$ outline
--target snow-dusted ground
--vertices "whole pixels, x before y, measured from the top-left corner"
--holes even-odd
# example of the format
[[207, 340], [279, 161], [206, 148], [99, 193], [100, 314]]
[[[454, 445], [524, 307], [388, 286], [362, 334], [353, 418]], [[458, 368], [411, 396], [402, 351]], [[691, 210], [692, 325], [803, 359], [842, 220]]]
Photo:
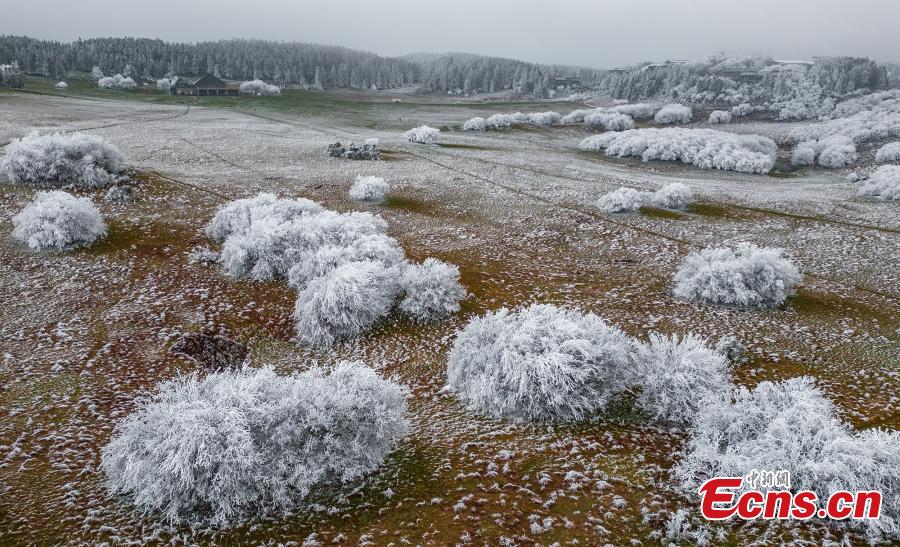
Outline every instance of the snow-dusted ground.
[[[7, 417], [0, 424], [0, 541], [55, 543], [148, 541], [180, 534], [129, 513], [127, 500], [109, 499], [101, 485], [99, 450], [140, 393], [195, 365], [167, 351], [179, 333], [220, 326], [249, 345], [254, 363], [272, 363], [281, 371], [301, 369], [307, 359], [362, 358], [411, 388], [412, 435], [378, 475], [366, 481], [346, 500], [324, 491], [320, 504], [332, 513], [312, 512], [249, 525], [224, 534], [233, 542], [302, 541], [314, 532], [320, 542], [439, 544], [498, 544], [504, 536], [517, 544], [658, 542], [673, 510], [697, 506], [673, 493], [668, 472], [684, 439], [679, 434], [648, 427], [627, 405], [596, 424], [564, 427], [513, 425], [478, 417], [441, 391], [453, 334], [471, 314], [535, 301], [579, 306], [644, 339], [650, 329], [671, 333], [695, 332], [712, 339], [731, 333], [748, 346], [750, 359], [734, 369], [739, 384], [811, 374], [856, 427], [900, 426], [900, 282], [900, 216], [896, 204], [858, 198], [844, 171], [808, 170], [790, 178], [705, 171], [679, 165], [610, 158], [577, 150], [586, 130], [574, 127], [467, 133], [442, 130], [440, 146], [407, 143], [402, 131], [423, 124], [437, 127], [496, 112], [497, 105], [426, 104], [412, 96], [402, 104], [380, 103], [338, 112], [264, 111], [8, 94], [0, 102], [0, 143], [32, 131], [87, 130], [116, 144], [141, 173], [133, 206], [103, 203], [102, 191], [88, 192], [109, 223], [109, 240], [89, 249], [61, 255], [32, 254], [10, 239], [11, 219], [38, 191], [0, 185], [0, 348], [0, 406]], [[229, 281], [215, 269], [187, 262], [187, 252], [206, 242], [201, 230], [218, 204], [261, 191], [314, 199], [337, 211], [364, 210], [381, 213], [413, 261], [433, 256], [458, 265], [471, 296], [458, 317], [424, 327], [393, 316], [367, 336], [320, 354], [291, 342], [294, 294], [285, 284]], [[688, 251], [743, 241], [782, 247], [806, 275], [798, 295], [781, 308], [751, 312], [678, 302], [670, 292], [671, 277]], [[674, 181], [689, 185], [700, 204], [685, 212], [649, 211], [628, 215], [605, 215], [592, 208], [598, 197], [622, 185], [652, 191]], [[379, 137], [385, 161], [371, 162], [325, 158], [326, 144]], [[383, 177], [391, 186], [391, 195], [382, 206], [352, 202], [346, 192], [358, 175]], [[782, 124], [734, 124], [719, 129], [775, 135]], [[727, 529], [733, 542], [758, 537], [759, 529]], [[785, 539], [818, 534], [805, 527], [783, 531]], [[197, 531], [187, 541], [211, 542], [218, 537]]]

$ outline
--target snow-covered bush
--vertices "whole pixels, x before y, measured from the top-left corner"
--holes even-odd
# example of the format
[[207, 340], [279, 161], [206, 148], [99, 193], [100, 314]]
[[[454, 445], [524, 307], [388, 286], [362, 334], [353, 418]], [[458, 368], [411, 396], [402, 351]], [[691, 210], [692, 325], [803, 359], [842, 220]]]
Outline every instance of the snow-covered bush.
[[721, 110], [715, 110], [710, 113], [708, 123], [711, 124], [729, 124], [732, 120], [732, 116], [729, 112]]
[[256, 79], [255, 80], [242, 82], [239, 86], [239, 92], [243, 94], [262, 96], [277, 96], [281, 94], [281, 89], [277, 86], [268, 84], [262, 80]]
[[651, 197], [648, 193], [639, 191], [635, 189], [626, 187], [619, 187], [619, 188], [600, 197], [596, 204], [597, 208], [606, 213], [632, 212], [640, 209]]
[[884, 145], [876, 152], [875, 159], [876, 163], [889, 163], [900, 162], [900, 142], [892, 142]]
[[690, 188], [681, 183], [669, 183], [652, 194], [651, 203], [654, 207], [669, 209], [684, 209], [690, 204], [693, 199], [693, 194]]
[[797, 144], [792, 152], [791, 161], [792, 165], [797, 166], [807, 166], [814, 165], [816, 156], [815, 144], [809, 141]]
[[376, 261], [389, 268], [403, 264], [406, 260], [405, 253], [396, 240], [384, 234], [373, 234], [359, 237], [346, 245], [324, 245], [301, 252], [287, 274], [288, 284], [300, 291], [316, 278], [326, 275], [339, 266], [353, 262], [367, 262]]
[[841, 135], [836, 135], [817, 142], [818, 161], [819, 165], [828, 168], [840, 168], [845, 167], [856, 161], [859, 157], [857, 152], [856, 145], [851, 138]]
[[506, 114], [498, 114], [500, 113], [489, 116], [485, 121], [486, 129], [505, 129], [511, 127], [515, 123], [516, 123], [512, 115]]
[[358, 176], [349, 191], [349, 196], [352, 200], [379, 203], [384, 201], [389, 190], [389, 186], [383, 178], [372, 176]]
[[306, 213], [314, 214], [325, 211], [321, 205], [305, 198], [291, 199], [281, 199], [270, 193], [261, 193], [251, 198], [245, 198], [232, 201], [219, 208], [204, 230], [208, 238], [218, 242], [222, 242], [231, 235], [245, 235], [249, 233], [253, 225], [264, 220], [274, 220], [279, 224], [284, 224]]
[[559, 113], [551, 111], [546, 112], [536, 113], [528, 113], [525, 118], [525, 123], [537, 126], [550, 126], [554, 124], [559, 123], [562, 117]]
[[109, 188], [104, 197], [105, 201], [115, 203], [132, 203], [134, 200], [134, 191], [131, 186], [123, 185], [117, 185]]
[[725, 357], [707, 347], [702, 339], [690, 334], [680, 338], [675, 335], [669, 337], [652, 333], [647, 343], [637, 342], [632, 354], [636, 383], [640, 385], [640, 393], [636, 400], [637, 405], [654, 419], [684, 426], [690, 424], [704, 401], [711, 396], [726, 394], [731, 391], [731, 381]]
[[764, 381], [751, 391], [741, 387], [728, 396], [708, 400], [696, 417], [682, 461], [674, 469], [685, 491], [695, 494], [700, 484], [713, 477], [745, 477], [755, 470], [789, 471], [792, 491], [812, 490], [823, 500], [839, 490], [859, 491], [878, 490], [884, 496], [880, 519], [861, 521], [829, 521], [832, 526], [845, 525], [863, 527], [871, 539], [900, 538], [900, 432], [875, 429], [856, 433], [838, 419], [835, 407], [815, 386], [811, 378], [800, 377], [777, 383]]
[[675, 103], [663, 106], [654, 116], [654, 122], [661, 124], [683, 124], [688, 123], [692, 120], [693, 114], [690, 108], [681, 104]]
[[770, 138], [754, 135], [738, 135], [722, 131], [705, 129], [665, 128], [647, 128], [605, 133], [584, 138], [579, 145], [580, 149], [602, 151], [607, 155], [620, 157], [637, 156], [646, 161], [652, 160], [677, 161], [707, 169], [729, 170], [750, 173], [766, 173], [775, 165], [777, 146]]
[[575, 110], [566, 115], [561, 118], [560, 123], [563, 125], [570, 125], [580, 123], [582, 123], [587, 115], [598, 111], [602, 111], [602, 109], [597, 109], [593, 108], [591, 109], [581, 109]]
[[617, 105], [610, 108], [609, 111], [624, 114], [629, 116], [633, 119], [641, 120], [653, 118], [659, 108], [656, 105], [648, 103], [637, 103], [635, 104], [627, 104]]
[[58, 89], [64, 90], [68, 88], [68, 84], [64, 81], [60, 81], [55, 84], [55, 88]]
[[398, 293], [398, 275], [395, 268], [387, 268], [383, 263], [374, 261], [361, 261], [342, 264], [323, 276], [312, 280], [306, 287], [298, 293], [294, 314], [295, 325], [298, 341], [315, 346], [329, 346], [340, 340], [351, 339], [370, 329], [375, 322], [388, 314]]
[[129, 77], [125, 77], [121, 74], [117, 74], [111, 77], [100, 77], [97, 84], [99, 88], [113, 89], [133, 89], [137, 87], [136, 81]]
[[221, 527], [239, 523], [242, 518], [254, 515], [277, 515], [296, 507], [310, 493], [326, 485], [348, 483], [376, 471], [386, 457], [407, 434], [407, 388], [379, 377], [374, 370], [359, 362], [340, 362], [330, 374], [319, 367], [291, 376], [277, 376], [270, 368], [186, 376], [162, 383], [153, 397], [139, 402], [136, 410], [117, 425], [111, 441], [102, 449], [102, 469], [106, 476], [106, 486], [113, 494], [129, 495], [140, 512], [159, 515], [170, 522], [208, 522]]
[[883, 200], [900, 200], [900, 166], [894, 165], [885, 165], [879, 167], [869, 178], [863, 181], [862, 185], [858, 191], [858, 195], [874, 197]]
[[517, 420], [556, 421], [574, 421], [584, 419], [605, 408], [613, 396], [622, 390], [627, 375], [629, 340], [627, 336], [595, 315], [548, 305], [535, 304], [515, 311], [504, 309], [475, 318], [459, 333], [449, 356], [447, 388], [474, 410], [486, 415]]
[[674, 294], [682, 299], [713, 304], [748, 307], [779, 306], [792, 293], [795, 285], [803, 279], [800, 272], [790, 261], [783, 257], [781, 249], [763, 248], [745, 242], [737, 245], [736, 249], [724, 248], [707, 248], [698, 253], [690, 253], [683, 261], [674, 278]]
[[25, 245], [30, 249], [36, 251], [62, 251], [89, 245], [106, 236], [107, 227], [99, 211], [89, 198], [79, 198], [62, 191], [39, 192], [26, 207], [12, 218], [14, 228], [12, 234], [13, 239]]
[[411, 129], [404, 133], [404, 135], [409, 142], [427, 144], [431, 144], [440, 137], [440, 133], [439, 129], [433, 128], [426, 125], [425, 125]]
[[77, 188], [88, 188], [103, 187], [115, 182], [117, 175], [123, 171], [125, 159], [116, 147], [95, 136], [80, 134], [56, 134], [40, 135], [35, 132], [21, 139], [15, 139], [7, 146], [5, 155], [0, 161], [0, 171], [16, 184], [47, 185], [65, 185], [70, 184]]
[[735, 117], [744, 117], [750, 115], [758, 109], [756, 107], [748, 103], [741, 103], [731, 108], [730, 114]]
[[161, 78], [156, 81], [157, 89], [167, 92], [171, 89], [172, 81], [168, 78]]
[[601, 127], [607, 131], [625, 131], [634, 127], [633, 119], [629, 115], [612, 112], [597, 111], [589, 114], [584, 117], [584, 123], [589, 126], [597, 127]]
[[473, 117], [465, 122], [463, 126], [463, 131], [482, 131], [486, 129], [486, 123], [484, 117]]
[[435, 258], [428, 258], [420, 265], [407, 265], [400, 277], [400, 289], [404, 295], [398, 306], [401, 312], [418, 322], [430, 322], [460, 311], [460, 302], [466, 298], [466, 291], [460, 282], [460, 274], [457, 266], [445, 263]]

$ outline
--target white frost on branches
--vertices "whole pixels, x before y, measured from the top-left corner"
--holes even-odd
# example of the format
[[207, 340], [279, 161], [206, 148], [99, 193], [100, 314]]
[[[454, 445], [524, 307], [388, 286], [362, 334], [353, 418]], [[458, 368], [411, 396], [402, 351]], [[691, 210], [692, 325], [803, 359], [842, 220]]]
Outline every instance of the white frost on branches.
[[879, 167], [868, 179], [864, 180], [858, 191], [858, 195], [873, 197], [883, 200], [891, 200], [895, 201], [900, 200], [900, 166], [896, 165], [885, 165]]
[[708, 121], [709, 124], [729, 124], [732, 120], [732, 116], [730, 112], [721, 110], [715, 110], [710, 113]]
[[770, 138], [754, 135], [738, 135], [726, 132], [707, 129], [663, 128], [647, 128], [616, 132], [610, 132], [585, 138], [578, 146], [584, 150], [603, 151], [606, 155], [622, 157], [636, 156], [646, 160], [678, 161], [706, 169], [729, 170], [750, 173], [766, 173], [775, 165], [777, 146]]
[[737, 245], [736, 249], [726, 248], [707, 248], [699, 252], [690, 253], [683, 261], [674, 278], [674, 294], [681, 299], [712, 304], [742, 307], [780, 306], [794, 290], [794, 286], [802, 280], [799, 270], [788, 260], [782, 256], [783, 249], [763, 248], [745, 242]]
[[284, 224], [307, 213], [311, 214], [323, 212], [324, 208], [317, 203], [304, 198], [292, 199], [281, 199], [270, 193], [261, 193], [251, 198], [245, 198], [232, 201], [217, 210], [213, 218], [208, 224], [205, 229], [206, 236], [217, 242], [222, 242], [231, 235], [247, 235], [251, 230], [252, 226], [265, 220], [275, 221], [279, 224]]
[[463, 126], [463, 131], [481, 131], [486, 130], [486, 120], [482, 117], [473, 117], [465, 122]]
[[278, 515], [295, 508], [312, 492], [326, 485], [349, 483], [377, 470], [391, 451], [407, 434], [407, 388], [379, 377], [374, 370], [359, 362], [341, 362], [329, 373], [320, 368], [281, 377], [268, 368], [182, 377], [162, 383], [153, 397], [139, 401], [136, 410], [117, 425], [111, 440], [102, 450], [102, 466], [108, 489], [114, 494], [128, 495], [141, 513], [157, 515], [171, 522], [208, 522], [217, 526], [230, 526], [253, 514]]
[[900, 162], [900, 142], [892, 142], [884, 145], [876, 152], [875, 159], [876, 163], [895, 163]]
[[277, 96], [281, 94], [281, 89], [277, 86], [268, 84], [262, 80], [257, 79], [243, 82], [239, 85], [239, 92], [243, 94], [262, 96]]
[[424, 144], [431, 144], [440, 137], [440, 131], [441, 130], [425, 125], [408, 130], [404, 134], [405, 138], [410, 142]]
[[674, 103], [663, 106], [654, 116], [654, 122], [661, 124], [683, 124], [688, 123], [692, 120], [693, 116], [691, 108], [678, 103]]
[[288, 271], [287, 277], [289, 285], [299, 290], [315, 279], [326, 275], [336, 268], [345, 264], [353, 262], [378, 262], [389, 268], [395, 266], [402, 265], [406, 259], [404, 252], [396, 240], [384, 234], [373, 234], [359, 237], [347, 245], [325, 245], [307, 250], [299, 254], [296, 261]]
[[171, 89], [172, 81], [168, 78], [161, 78], [156, 81], [157, 88], [163, 91], [167, 92]]
[[0, 169], [14, 184], [47, 185], [65, 185], [70, 184], [77, 188], [91, 188], [107, 186], [116, 181], [117, 175], [123, 171], [125, 159], [116, 147], [98, 137], [78, 133], [72, 134], [56, 134], [40, 135], [35, 132], [23, 138], [14, 140], [6, 147], [6, 153], [0, 161]]
[[32, 202], [12, 218], [13, 229], [12, 238], [34, 251], [63, 251], [90, 245], [107, 234], [107, 227], [99, 211], [89, 198], [79, 198], [62, 191], [39, 192]]
[[68, 88], [68, 83], [64, 81], [60, 81], [55, 84], [55, 88], [64, 90]]
[[625, 114], [601, 111], [596, 111], [584, 116], [584, 123], [589, 126], [596, 127], [601, 127], [607, 131], [625, 131], [634, 127], [634, 122], [632, 118]]
[[685, 209], [693, 200], [693, 193], [690, 188], [681, 183], [669, 183], [652, 194], [651, 203], [654, 207], [669, 209]]
[[550, 305], [536, 304], [512, 311], [504, 309], [475, 318], [459, 333], [451, 351], [448, 364], [448, 388], [472, 409], [482, 414], [514, 420], [557, 421], [577, 421], [604, 409], [613, 397], [622, 390], [627, 377], [629, 338], [618, 329], [610, 326], [597, 316]]
[[400, 277], [400, 288], [404, 295], [398, 306], [400, 311], [416, 321], [424, 323], [437, 320], [460, 311], [460, 302], [468, 295], [460, 282], [460, 274], [457, 266], [445, 263], [435, 258], [428, 258], [420, 265], [407, 265]]
[[389, 186], [383, 178], [372, 176], [358, 176], [349, 191], [349, 197], [354, 200], [367, 202], [380, 203], [384, 201], [389, 190]]
[[792, 164], [796, 166], [812, 165], [817, 160], [818, 164], [827, 168], [840, 168], [845, 167], [856, 161], [859, 157], [854, 141], [846, 135], [832, 135], [819, 140], [804, 141], [797, 144], [792, 154]]
[[639, 120], [652, 119], [658, 110], [656, 105], [648, 103], [637, 103], [635, 104], [627, 104], [617, 105], [610, 108], [609, 111], [624, 114], [629, 116], [633, 119]]
[[133, 89], [137, 87], [136, 81], [129, 77], [125, 77], [121, 74], [117, 74], [110, 77], [103, 77], [99, 78], [97, 84], [99, 88], [114, 89]]
[[606, 213], [634, 212], [638, 210], [651, 199], [649, 193], [626, 187], [619, 187], [619, 188], [600, 197], [596, 204], [597, 208]]

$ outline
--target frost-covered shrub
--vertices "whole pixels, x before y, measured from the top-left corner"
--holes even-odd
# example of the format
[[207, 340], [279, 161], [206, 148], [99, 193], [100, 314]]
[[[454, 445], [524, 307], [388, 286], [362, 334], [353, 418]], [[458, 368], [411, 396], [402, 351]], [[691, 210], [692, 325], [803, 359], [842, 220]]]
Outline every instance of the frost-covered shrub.
[[319, 368], [288, 376], [277, 376], [270, 368], [187, 376], [162, 383], [153, 397], [139, 402], [136, 410], [117, 425], [111, 441], [102, 449], [102, 469], [106, 476], [106, 486], [112, 493], [129, 495], [140, 512], [159, 515], [170, 522], [207, 522], [224, 527], [254, 515], [278, 515], [299, 505], [310, 493], [326, 485], [348, 483], [375, 471], [408, 431], [406, 415], [408, 391], [359, 362], [341, 362], [329, 373]]
[[654, 116], [654, 122], [661, 124], [683, 124], [688, 123], [692, 120], [693, 114], [690, 108], [681, 104], [675, 103], [663, 106]]
[[560, 123], [564, 125], [570, 125], [580, 123], [582, 123], [587, 115], [595, 112], [602, 111], [602, 109], [597, 109], [593, 108], [591, 109], [581, 109], [575, 110], [566, 115], [561, 118]]
[[634, 123], [632, 118], [625, 114], [610, 112], [597, 111], [589, 114], [584, 117], [584, 123], [589, 126], [602, 127], [607, 131], [625, 131], [634, 127]]
[[484, 117], [473, 117], [465, 122], [463, 126], [463, 131], [482, 131], [486, 129], [486, 123]]
[[736, 248], [707, 248], [698, 253], [690, 253], [684, 260], [674, 278], [674, 294], [682, 299], [713, 304], [748, 307], [779, 306], [792, 293], [795, 285], [802, 280], [801, 274], [791, 262], [782, 256], [783, 250], [772, 248], [761, 248], [747, 242], [738, 244]]
[[281, 94], [281, 89], [277, 86], [268, 84], [262, 80], [256, 79], [255, 80], [242, 82], [239, 86], [239, 93], [260, 96], [277, 96]]
[[708, 123], [711, 124], [729, 124], [732, 120], [732, 116], [729, 112], [721, 110], [715, 110], [710, 113]]
[[301, 291], [308, 283], [319, 277], [327, 275], [336, 268], [347, 263], [364, 261], [365, 262], [376, 261], [388, 268], [403, 264], [406, 259], [404, 252], [396, 240], [384, 234], [373, 234], [361, 236], [344, 246], [334, 245], [325, 245], [307, 250], [299, 254], [298, 258], [288, 271], [287, 277], [289, 285]]
[[693, 194], [690, 188], [681, 183], [671, 183], [664, 186], [652, 194], [651, 204], [656, 207], [670, 209], [684, 209], [690, 204], [693, 199]]
[[884, 145], [876, 152], [875, 159], [876, 163], [889, 163], [900, 162], [900, 142], [892, 142]]
[[389, 190], [389, 186], [383, 178], [372, 176], [358, 176], [349, 191], [349, 196], [352, 200], [379, 203], [384, 201]]
[[677, 161], [707, 169], [729, 170], [750, 173], [766, 173], [775, 165], [777, 146], [770, 138], [754, 135], [738, 135], [722, 131], [705, 129], [665, 128], [647, 128], [605, 133], [584, 138], [579, 145], [580, 149], [603, 151], [606, 155], [622, 157], [637, 156], [646, 161], [652, 160]]
[[506, 114], [498, 114], [500, 113], [489, 116], [485, 121], [486, 129], [505, 129], [511, 127], [515, 123], [516, 123], [512, 115]]
[[105, 201], [115, 203], [132, 203], [134, 200], [134, 192], [132, 186], [122, 185], [111, 186], [104, 196]]
[[458, 267], [433, 258], [428, 258], [420, 265], [407, 265], [400, 277], [400, 289], [404, 295], [399, 304], [400, 311], [416, 321], [423, 323], [436, 320], [460, 311], [460, 301], [466, 298], [466, 291], [460, 282], [460, 275]]
[[55, 88], [64, 90], [68, 88], [68, 84], [64, 81], [60, 81], [55, 84]]
[[559, 123], [562, 117], [559, 113], [551, 111], [538, 113], [528, 113], [525, 118], [525, 123], [537, 126], [550, 126], [554, 124]]
[[636, 400], [637, 405], [654, 419], [684, 426], [690, 424], [704, 401], [709, 397], [728, 393], [731, 388], [731, 381], [725, 357], [706, 346], [703, 340], [691, 334], [680, 338], [675, 335], [669, 337], [652, 333], [647, 343], [636, 342], [632, 355], [636, 383], [640, 385], [640, 393]]
[[692, 492], [710, 477], [744, 477], [754, 470], [789, 471], [792, 491], [812, 490], [822, 499], [839, 490], [879, 490], [884, 497], [880, 520], [829, 522], [834, 526], [846, 525], [864, 527], [871, 539], [900, 538], [900, 432], [876, 429], [855, 433], [838, 419], [834, 405], [817, 389], [810, 378], [800, 377], [777, 383], [764, 381], [751, 391], [741, 386], [731, 396], [709, 399], [696, 417], [682, 460], [674, 470], [686, 492]]
[[351, 339], [370, 329], [375, 322], [388, 314], [398, 293], [397, 273], [395, 268], [387, 268], [382, 262], [368, 261], [346, 263], [313, 280], [298, 293], [294, 314], [295, 325], [298, 341], [312, 346], [329, 346], [340, 340]]
[[621, 331], [608, 325], [598, 316], [548, 305], [535, 304], [515, 311], [504, 309], [475, 318], [459, 333], [451, 351], [448, 364], [448, 389], [453, 392], [473, 410], [486, 415], [517, 420], [556, 421], [574, 421], [584, 419], [605, 408], [612, 397], [622, 389], [627, 375], [629, 339]]
[[633, 119], [641, 120], [653, 118], [659, 108], [656, 105], [647, 103], [638, 103], [634, 104], [626, 104], [613, 106], [609, 111], [624, 114], [629, 116]]
[[422, 126], [411, 129], [404, 133], [404, 135], [409, 142], [427, 144], [431, 144], [440, 137], [440, 130], [424, 125]]
[[172, 81], [168, 78], [161, 78], [156, 81], [157, 88], [163, 91], [168, 92], [172, 85]]
[[107, 227], [99, 211], [89, 198], [79, 198], [62, 191], [39, 192], [26, 207], [12, 218], [14, 228], [12, 234], [13, 239], [25, 245], [30, 249], [36, 251], [62, 251], [89, 245], [106, 236]]
[[814, 165], [815, 162], [816, 152], [814, 143], [808, 142], [809, 141], [797, 144], [792, 152], [791, 163], [795, 166], [807, 166]]
[[113, 89], [133, 89], [137, 87], [136, 81], [129, 77], [125, 77], [121, 74], [117, 74], [110, 77], [100, 77], [97, 84], [99, 88]]
[[879, 167], [869, 178], [863, 181], [862, 185], [858, 191], [858, 195], [874, 197], [883, 200], [900, 200], [900, 166], [894, 165], [885, 165]]
[[818, 164], [827, 168], [840, 168], [845, 167], [856, 161], [859, 157], [857, 152], [856, 145], [851, 138], [843, 135], [836, 135], [818, 141], [816, 147], [818, 155]]
[[35, 132], [21, 139], [14, 140], [7, 146], [5, 155], [0, 161], [0, 170], [15, 184], [50, 185], [65, 185], [70, 184], [77, 188], [88, 188], [103, 187], [115, 182], [117, 175], [123, 171], [125, 159], [116, 147], [95, 136], [80, 134], [56, 134], [40, 135]]
[[750, 115], [758, 109], [756, 107], [748, 103], [741, 103], [731, 108], [730, 114], [736, 117], [744, 117]]
[[215, 241], [221, 242], [231, 235], [245, 235], [249, 233], [252, 225], [265, 219], [275, 219], [280, 225], [307, 213], [318, 213], [325, 210], [321, 205], [305, 198], [291, 199], [281, 199], [270, 193], [261, 193], [251, 198], [245, 198], [232, 201], [217, 210], [213, 218], [208, 224], [205, 229], [206, 236]]
[[600, 197], [596, 204], [597, 208], [606, 213], [632, 212], [640, 209], [645, 203], [651, 199], [650, 194], [626, 187], [619, 187], [619, 188]]

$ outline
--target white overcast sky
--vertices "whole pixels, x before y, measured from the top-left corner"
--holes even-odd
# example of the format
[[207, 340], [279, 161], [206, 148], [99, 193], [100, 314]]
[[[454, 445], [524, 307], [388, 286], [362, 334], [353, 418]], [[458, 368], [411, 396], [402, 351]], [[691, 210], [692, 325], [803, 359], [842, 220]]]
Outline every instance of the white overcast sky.
[[608, 67], [644, 60], [697, 59], [722, 50], [731, 55], [770, 54], [778, 58], [809, 58], [815, 55], [853, 55], [900, 62], [900, 0], [516, 0], [80, 0], [0, 0], [0, 34], [15, 34], [63, 41], [100, 36], [158, 37], [166, 40], [191, 42], [236, 37], [335, 44], [390, 55], [423, 52], [463, 51], [539, 62]]

